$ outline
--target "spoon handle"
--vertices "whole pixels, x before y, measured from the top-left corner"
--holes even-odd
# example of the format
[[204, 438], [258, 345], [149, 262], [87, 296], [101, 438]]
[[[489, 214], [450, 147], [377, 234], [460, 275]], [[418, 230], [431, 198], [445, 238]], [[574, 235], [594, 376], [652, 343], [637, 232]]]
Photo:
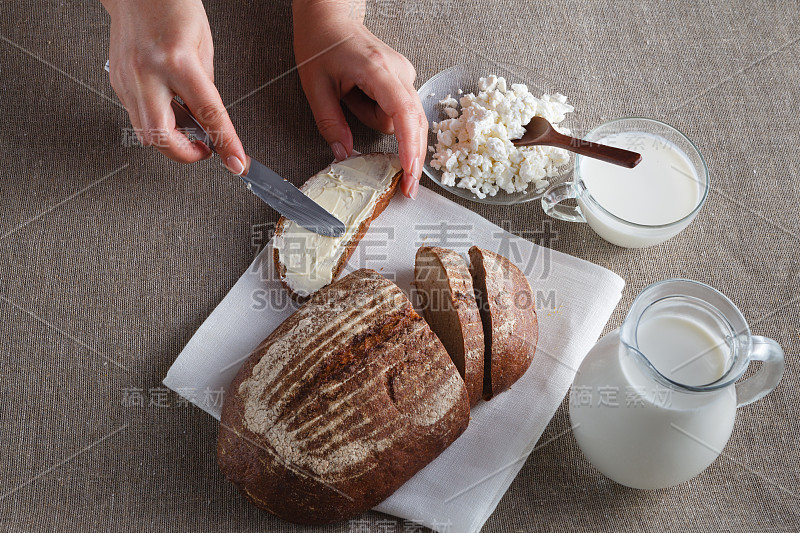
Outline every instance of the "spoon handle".
[[642, 157], [639, 153], [627, 150], [567, 136], [562, 134], [557, 134], [552, 136], [549, 143], [541, 143], [562, 148], [581, 155], [597, 159], [628, 168], [633, 168], [641, 162]]

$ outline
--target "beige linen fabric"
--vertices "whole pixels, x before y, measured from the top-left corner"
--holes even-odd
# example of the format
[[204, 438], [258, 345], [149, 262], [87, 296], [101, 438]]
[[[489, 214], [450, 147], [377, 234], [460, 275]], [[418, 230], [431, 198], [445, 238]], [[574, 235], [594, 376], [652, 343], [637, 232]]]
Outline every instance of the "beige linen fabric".
[[[221, 476], [214, 461], [217, 422], [165, 389], [160, 380], [186, 342], [251, 262], [274, 214], [213, 160], [189, 167], [171, 163], [151, 150], [130, 146], [131, 128], [102, 68], [107, 54], [109, 20], [97, 1], [28, 2], [0, 1], [0, 169], [0, 468], [0, 531], [414, 531], [414, 526], [374, 512], [328, 528], [305, 528], [284, 523], [249, 506]], [[800, 10], [796, 1], [635, 2], [429, 1], [376, 0], [369, 3], [368, 26], [416, 65], [420, 81], [460, 61], [489, 60], [524, 79], [560, 89], [577, 108], [570, 127], [582, 134], [605, 120], [633, 114], [659, 118], [686, 132], [699, 146], [710, 165], [713, 187], [708, 202], [692, 226], [668, 243], [644, 250], [625, 250], [602, 242], [586, 226], [547, 221], [536, 203], [503, 208], [460, 202], [512, 232], [611, 269], [628, 281], [622, 300], [606, 329], [617, 327], [634, 296], [649, 283], [676, 275], [706, 282], [732, 297], [757, 333], [777, 339], [788, 353], [785, 381], [770, 396], [741, 410], [725, 454], [698, 478], [672, 489], [644, 493], [626, 489], [603, 478], [584, 460], [570, 432], [564, 405], [483, 530], [489, 532], [542, 531], [794, 531], [799, 528], [800, 420], [797, 363], [800, 336], [799, 169]], [[331, 153], [316, 131], [295, 71], [279, 77], [293, 66], [289, 1], [245, 2], [207, 2], [216, 48], [216, 80], [246, 147], [256, 157], [297, 184], [330, 161]], [[354, 125], [356, 146], [361, 152], [394, 149], [394, 141]]]

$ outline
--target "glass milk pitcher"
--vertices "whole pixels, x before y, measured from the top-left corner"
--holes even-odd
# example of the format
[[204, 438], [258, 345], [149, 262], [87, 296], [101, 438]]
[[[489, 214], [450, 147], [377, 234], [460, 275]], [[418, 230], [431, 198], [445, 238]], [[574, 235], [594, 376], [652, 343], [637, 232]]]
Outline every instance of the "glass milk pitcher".
[[[784, 372], [784, 352], [774, 340], [752, 335], [742, 314], [728, 298], [708, 285], [688, 280], [676, 279], [658, 282], [646, 288], [637, 296], [621, 327], [600, 340], [587, 355], [576, 376], [570, 394], [570, 415], [574, 434], [585, 456], [601, 472], [618, 483], [639, 489], [654, 489], [672, 486], [697, 476], [719, 456], [731, 435], [737, 408], [762, 398], [777, 386]], [[753, 360], [762, 362], [758, 371], [746, 380], [737, 383]]]

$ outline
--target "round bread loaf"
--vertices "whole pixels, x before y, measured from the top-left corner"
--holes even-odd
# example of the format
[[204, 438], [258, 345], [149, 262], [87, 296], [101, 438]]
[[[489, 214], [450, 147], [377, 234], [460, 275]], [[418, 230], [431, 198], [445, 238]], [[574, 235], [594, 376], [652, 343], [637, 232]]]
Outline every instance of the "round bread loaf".
[[438, 455], [466, 429], [470, 417], [467, 391], [444, 347], [398, 287], [372, 270], [359, 270], [316, 292], [306, 303], [268, 336], [247, 360], [228, 389], [222, 413], [217, 451], [220, 469], [254, 505], [295, 523], [320, 524], [352, 518], [381, 502]]

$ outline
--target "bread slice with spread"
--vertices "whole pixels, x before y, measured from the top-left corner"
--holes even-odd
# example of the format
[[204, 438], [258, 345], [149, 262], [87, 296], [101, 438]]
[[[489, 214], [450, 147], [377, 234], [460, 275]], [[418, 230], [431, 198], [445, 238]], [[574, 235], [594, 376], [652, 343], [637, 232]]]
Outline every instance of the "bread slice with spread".
[[273, 254], [276, 270], [280, 280], [294, 298], [302, 300], [335, 280], [374, 219], [385, 209], [395, 192], [402, 173], [399, 157], [395, 154], [385, 153], [370, 153], [356, 156], [334, 163], [312, 177], [300, 188], [306, 195], [342, 221], [347, 229], [341, 237], [328, 237], [311, 232], [285, 217], [279, 219], [276, 229], [273, 244]]

